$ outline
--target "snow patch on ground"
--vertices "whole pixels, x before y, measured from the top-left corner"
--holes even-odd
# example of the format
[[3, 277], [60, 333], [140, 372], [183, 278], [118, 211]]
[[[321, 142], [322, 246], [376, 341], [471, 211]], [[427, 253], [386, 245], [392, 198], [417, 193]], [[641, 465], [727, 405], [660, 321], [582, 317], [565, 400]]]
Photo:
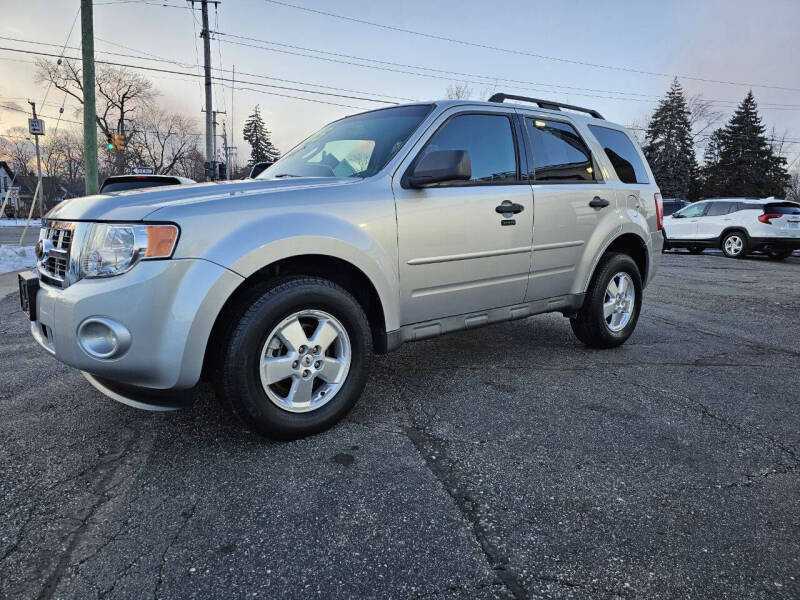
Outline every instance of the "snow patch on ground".
[[21, 270], [35, 266], [36, 259], [34, 252], [34, 246], [21, 246], [0, 245], [0, 274]]
[[[18, 219], [0, 218], [0, 227], [24, 227], [26, 223], [26, 219]], [[37, 229], [41, 227], [41, 223], [40, 219], [34, 219], [30, 221], [29, 227], [32, 228], [37, 228]]]

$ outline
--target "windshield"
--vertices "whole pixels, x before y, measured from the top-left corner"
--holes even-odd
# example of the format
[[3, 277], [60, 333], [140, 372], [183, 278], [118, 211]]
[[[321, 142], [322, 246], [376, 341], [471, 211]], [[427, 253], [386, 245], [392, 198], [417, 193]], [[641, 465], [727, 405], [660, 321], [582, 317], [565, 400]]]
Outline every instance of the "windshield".
[[432, 109], [432, 105], [414, 105], [379, 110], [348, 117], [327, 125], [293, 149], [273, 165], [258, 175], [256, 179], [271, 179], [285, 177], [369, 177], [379, 172], [397, 152]]

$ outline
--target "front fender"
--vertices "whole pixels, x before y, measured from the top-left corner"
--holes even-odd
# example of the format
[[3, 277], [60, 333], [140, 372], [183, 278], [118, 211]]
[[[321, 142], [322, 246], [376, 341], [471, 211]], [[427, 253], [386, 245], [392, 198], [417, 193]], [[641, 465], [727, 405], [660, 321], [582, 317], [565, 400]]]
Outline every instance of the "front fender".
[[383, 309], [386, 328], [390, 331], [399, 327], [398, 301], [399, 297], [399, 282], [396, 259], [369, 234], [383, 227], [379, 223], [355, 224], [328, 214], [295, 212], [276, 215], [249, 222], [219, 238], [204, 253], [207, 258], [228, 268], [246, 278], [268, 265], [287, 258], [310, 254], [320, 254], [344, 260], [361, 270], [370, 280], [378, 293]]

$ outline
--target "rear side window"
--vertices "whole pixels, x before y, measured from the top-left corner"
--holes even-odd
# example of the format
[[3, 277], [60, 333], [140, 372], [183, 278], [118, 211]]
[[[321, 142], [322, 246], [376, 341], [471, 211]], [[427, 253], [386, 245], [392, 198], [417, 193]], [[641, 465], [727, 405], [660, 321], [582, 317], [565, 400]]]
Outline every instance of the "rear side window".
[[800, 206], [792, 204], [786, 203], [784, 204], [769, 204], [765, 205], [764, 210], [765, 213], [796, 215], [800, 215]]
[[589, 125], [589, 128], [603, 147], [606, 154], [621, 181], [628, 184], [645, 184], [649, 183], [644, 164], [629, 137], [621, 131], [599, 126]]
[[533, 165], [534, 171], [529, 176], [538, 183], [564, 183], [596, 180], [590, 151], [577, 132], [571, 125], [561, 122], [541, 119], [525, 118], [526, 126], [532, 143]]
[[709, 204], [708, 210], [705, 216], [718, 216], [725, 215], [731, 212], [735, 211], [736, 204], [729, 202], [714, 202]]
[[511, 183], [517, 180], [517, 163], [515, 145], [510, 118], [503, 115], [473, 114], [463, 114], [454, 117], [435, 133], [419, 157], [433, 151], [456, 150], [466, 150], [469, 154], [473, 177], [467, 182], [456, 182], [448, 185]]

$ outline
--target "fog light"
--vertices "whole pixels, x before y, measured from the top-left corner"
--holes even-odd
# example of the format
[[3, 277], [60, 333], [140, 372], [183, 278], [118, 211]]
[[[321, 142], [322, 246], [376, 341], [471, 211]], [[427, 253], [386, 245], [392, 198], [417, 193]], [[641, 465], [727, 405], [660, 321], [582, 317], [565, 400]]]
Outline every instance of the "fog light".
[[78, 340], [81, 347], [91, 358], [104, 359], [111, 359], [116, 358], [124, 354], [130, 346], [131, 340], [131, 334], [123, 325], [105, 317], [92, 317], [83, 321], [78, 329]]

